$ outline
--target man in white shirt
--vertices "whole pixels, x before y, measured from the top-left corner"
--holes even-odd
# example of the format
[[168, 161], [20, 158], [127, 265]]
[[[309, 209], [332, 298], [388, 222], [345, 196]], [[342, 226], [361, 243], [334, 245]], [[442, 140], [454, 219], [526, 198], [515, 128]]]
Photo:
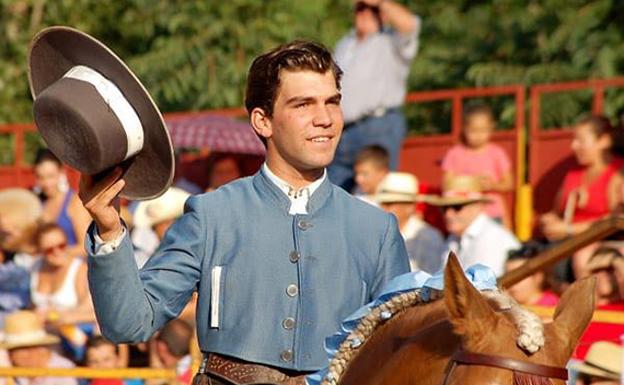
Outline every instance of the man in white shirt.
[[410, 269], [414, 271], [422, 270], [434, 275], [442, 267], [440, 257], [441, 253], [444, 248], [444, 239], [441, 233], [422, 219], [422, 215], [416, 210], [416, 203], [426, 198], [419, 194], [418, 181], [414, 175], [404, 172], [389, 172], [381, 183], [376, 194], [376, 202], [386, 211], [393, 214], [397, 218], [401, 234], [404, 239], [409, 259]]
[[442, 208], [448, 233], [446, 247], [441, 259], [444, 263], [450, 251], [455, 252], [463, 266], [468, 267], [478, 263], [490, 267], [498, 277], [504, 273], [504, 264], [510, 251], [519, 248], [520, 244], [513, 234], [500, 224], [487, 216], [484, 212], [484, 204], [490, 200], [482, 193], [477, 178], [470, 176], [456, 176], [446, 183], [442, 197], [434, 199], [431, 203]]

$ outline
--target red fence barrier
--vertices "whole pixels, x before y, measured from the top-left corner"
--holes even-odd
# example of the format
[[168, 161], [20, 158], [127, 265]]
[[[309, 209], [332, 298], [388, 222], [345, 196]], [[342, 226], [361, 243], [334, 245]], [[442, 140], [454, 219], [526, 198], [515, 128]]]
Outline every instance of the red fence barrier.
[[[426, 185], [435, 188], [440, 185], [442, 174], [440, 166], [445, 152], [460, 139], [464, 101], [473, 98], [496, 97], [513, 97], [516, 111], [513, 127], [509, 130], [497, 131], [492, 140], [506, 150], [511, 159], [517, 185], [524, 183], [525, 167], [528, 167], [528, 180], [534, 189], [534, 208], [537, 213], [543, 213], [552, 207], [554, 197], [566, 170], [573, 162], [570, 149], [571, 131], [565, 128], [543, 129], [540, 124], [541, 98], [543, 94], [584, 90], [591, 90], [593, 94], [592, 113], [602, 113], [604, 109], [605, 89], [624, 86], [624, 77], [607, 79], [536, 85], [530, 88], [530, 101], [528, 147], [524, 149], [525, 114], [526, 98], [525, 87], [521, 85], [415, 92], [408, 94], [406, 98], [406, 104], [413, 104], [446, 101], [451, 101], [451, 131], [447, 134], [416, 136], [408, 137], [404, 143], [401, 155], [400, 169], [414, 173]], [[31, 167], [24, 162], [25, 144], [25, 134], [35, 131], [33, 124], [13, 124], [0, 127], [0, 135], [9, 134], [14, 136], [14, 164], [9, 166], [0, 166], [0, 188], [11, 186], [31, 186], [34, 180]], [[233, 117], [245, 116], [245, 111], [241, 107], [231, 109], [213, 110], [209, 113]], [[187, 113], [172, 113], [165, 116], [177, 119], [183, 118]], [[509, 209], [513, 209], [513, 194], [508, 194], [507, 201]], [[70, 175], [70, 181], [76, 183], [76, 173]], [[524, 152], [528, 151], [528, 163]]]

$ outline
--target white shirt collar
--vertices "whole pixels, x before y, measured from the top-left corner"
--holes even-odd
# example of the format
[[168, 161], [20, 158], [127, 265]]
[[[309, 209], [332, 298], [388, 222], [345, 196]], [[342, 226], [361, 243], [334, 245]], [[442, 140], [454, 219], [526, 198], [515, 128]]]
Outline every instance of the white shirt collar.
[[461, 238], [467, 237], [472, 238], [478, 236], [481, 232], [487, 221], [487, 215], [483, 213], [479, 214], [467, 228]]
[[399, 230], [404, 239], [406, 240], [414, 238], [418, 233], [424, 226], [424, 222], [414, 215], [411, 215], [408, 219], [404, 226]]
[[307, 186], [304, 187], [297, 190], [273, 173], [265, 162], [261, 168], [271, 182], [275, 184], [289, 199], [291, 203], [289, 214], [293, 215], [298, 214], [307, 214], [307, 205], [311, 196], [320, 186], [326, 178], [327, 171], [325, 169], [322, 176]]

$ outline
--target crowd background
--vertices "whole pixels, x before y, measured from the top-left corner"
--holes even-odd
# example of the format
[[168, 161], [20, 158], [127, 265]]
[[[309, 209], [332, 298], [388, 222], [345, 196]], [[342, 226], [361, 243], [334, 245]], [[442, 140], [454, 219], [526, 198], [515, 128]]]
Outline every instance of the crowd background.
[[[296, 38], [309, 38], [332, 47], [351, 25], [352, 2], [323, 0], [302, 2], [240, 0], [230, 2], [121, 0], [116, 2], [15, 0], [0, 2], [0, 106], [0, 123], [32, 121], [25, 60], [31, 35], [49, 24], [73, 25], [107, 42], [141, 78], [163, 112], [241, 106], [246, 71], [252, 58], [269, 47]], [[37, 348], [48, 348], [19, 357], [20, 346], [3, 346], [10, 351], [0, 361], [26, 366], [45, 366], [52, 362], [59, 367], [78, 365], [97, 367], [149, 366], [177, 369], [180, 381], [188, 383], [194, 306], [192, 301], [178, 321], [173, 322], [149, 343], [133, 346], [115, 346], [99, 337], [87, 288], [82, 238], [88, 221], [68, 183], [61, 163], [42, 148], [39, 137], [29, 135], [27, 160], [33, 163], [37, 181], [31, 191], [0, 191], [5, 200], [0, 215], [3, 246], [0, 252], [0, 299], [5, 335], [24, 324], [43, 338]], [[401, 2], [422, 18], [419, 53], [409, 68], [408, 90], [537, 83], [618, 76], [624, 69], [624, 3], [613, 0], [587, 1], [492, 1], [474, 2], [458, 0], [450, 2]], [[435, 272], [444, 262], [442, 255], [453, 249], [465, 261], [488, 263], [499, 275], [531, 257], [544, 246], [521, 246], [508, 229], [513, 221], [503, 207], [492, 209], [492, 199], [512, 189], [509, 159], [489, 141], [494, 130], [510, 127], [515, 112], [513, 101], [503, 98], [486, 104], [479, 100], [464, 112], [462, 141], [450, 149], [441, 166], [444, 172], [443, 195], [432, 200], [419, 194], [418, 181], [413, 175], [393, 172], [382, 149], [370, 145], [355, 158], [355, 195], [397, 216], [410, 254], [412, 268]], [[538, 221], [541, 245], [557, 243], [586, 229], [595, 221], [622, 209], [624, 199], [621, 156], [611, 150], [624, 146], [620, 139], [624, 92], [613, 89], [606, 98], [605, 117], [587, 117], [590, 95], [582, 92], [543, 96], [541, 121], [543, 127], [573, 127], [574, 137], [569, 146], [579, 164], [568, 172], [552, 211]], [[598, 276], [597, 300], [601, 309], [624, 311], [624, 260], [621, 244], [599, 243], [582, 250], [556, 269], [530, 277], [510, 291], [519, 302], [529, 305], [553, 305], [570, 282], [591, 274]], [[187, 195], [209, 191], [243, 175], [239, 157], [216, 153], [210, 158], [205, 185], [198, 186], [178, 174], [172, 190], [154, 202], [126, 203], [123, 217], [132, 229], [139, 267], [152, 254], [165, 230], [180, 214]], [[405, 107], [410, 133], [438, 133], [449, 128], [450, 106], [447, 102]], [[596, 325], [591, 340], [617, 343], [616, 336], [624, 332], [621, 327], [607, 330], [603, 325]], [[12, 164], [12, 138], [0, 135], [0, 164]], [[501, 243], [480, 245], [465, 238], [485, 231]], [[423, 214], [424, 203], [439, 207], [439, 221], [428, 223]], [[586, 339], [578, 358], [591, 359], [590, 341]], [[49, 362], [27, 360], [33, 355], [49, 358]]]

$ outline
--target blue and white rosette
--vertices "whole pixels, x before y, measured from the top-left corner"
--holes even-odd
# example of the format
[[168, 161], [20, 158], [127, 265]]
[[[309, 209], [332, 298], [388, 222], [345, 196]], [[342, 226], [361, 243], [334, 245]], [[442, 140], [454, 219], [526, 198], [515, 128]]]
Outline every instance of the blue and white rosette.
[[[328, 362], [332, 360], [340, 346], [355, 329], [362, 319], [375, 308], [401, 293], [419, 290], [421, 300], [428, 303], [431, 298], [431, 290], [441, 291], [444, 287], [444, 281], [443, 270], [433, 275], [420, 271], [403, 274], [396, 277], [385, 285], [379, 297], [358, 309], [343, 321], [338, 332], [326, 338], [324, 346], [328, 356]], [[477, 290], [482, 291], [496, 289], [496, 277], [491, 268], [478, 264], [468, 268], [465, 272], [467, 278]], [[306, 385], [320, 385], [327, 376], [328, 367], [306, 377]], [[387, 314], [388, 319], [393, 315]], [[359, 343], [355, 339], [352, 343]]]

